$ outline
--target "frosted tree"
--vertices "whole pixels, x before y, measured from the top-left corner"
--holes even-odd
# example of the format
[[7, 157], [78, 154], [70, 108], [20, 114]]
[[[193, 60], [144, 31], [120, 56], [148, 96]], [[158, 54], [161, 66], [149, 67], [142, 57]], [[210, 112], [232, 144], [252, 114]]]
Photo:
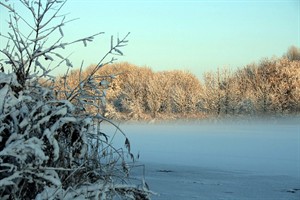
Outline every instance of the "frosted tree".
[[155, 119], [161, 107], [163, 102], [166, 101], [166, 98], [164, 98], [166, 91], [163, 89], [165, 89], [164, 85], [164, 79], [158, 75], [158, 74], [151, 72], [151, 74], [152, 75], [148, 76], [148, 82], [146, 86], [146, 92], [147, 90], [146, 97], [147, 101], [146, 102], [147, 107], [151, 113], [152, 117]]
[[299, 84], [299, 61], [291, 61], [287, 59], [276, 59], [278, 60], [271, 61], [269, 65], [266, 66], [269, 72], [268, 78], [269, 82], [270, 88], [272, 107], [275, 113], [282, 114], [295, 113], [297, 110], [297, 105], [300, 100], [296, 98], [298, 93], [296, 91]]
[[289, 47], [285, 56], [291, 61], [295, 61], [298, 60], [299, 62], [300, 58], [300, 48], [295, 47], [297, 46], [292, 46], [290, 47]]
[[255, 74], [256, 66], [254, 65], [248, 65], [242, 69], [238, 70], [234, 75], [233, 80], [234, 80], [233, 89], [234, 96], [232, 104], [234, 105], [235, 114], [244, 115], [252, 115], [256, 113], [255, 105], [256, 99], [253, 89], [255, 86]]
[[219, 79], [219, 88], [221, 91], [221, 96], [220, 103], [221, 111], [226, 115], [232, 113], [234, 109], [232, 105], [233, 101], [233, 93], [236, 91], [233, 91], [233, 87], [234, 81], [231, 77], [231, 74], [229, 70], [225, 69], [223, 69], [220, 76], [220, 72], [217, 74], [221, 77], [217, 79]]
[[188, 72], [175, 70], [177, 71], [172, 71], [168, 72], [168, 74], [171, 78], [170, 77], [171, 80], [169, 84], [169, 89], [170, 93], [169, 100], [172, 108], [172, 112], [185, 114], [190, 113], [195, 113], [198, 111], [198, 107], [197, 107], [200, 100], [200, 94], [202, 90], [200, 83], [196, 77], [192, 74]]
[[208, 113], [215, 114], [218, 116], [222, 114], [223, 113], [228, 114], [229, 110], [231, 109], [230, 106], [231, 91], [230, 90], [229, 72], [225, 69], [222, 70], [218, 69], [216, 73], [209, 72], [209, 73], [204, 74], [204, 86], [205, 86], [203, 95], [202, 96], [203, 107]]
[[[108, 83], [99, 77], [95, 76], [96, 72], [105, 65], [114, 61], [113, 57], [107, 63], [102, 62], [110, 55], [122, 55], [120, 48], [127, 43], [127, 35], [123, 38], [111, 39], [111, 46], [105, 55], [93, 69], [89, 75], [79, 80], [77, 85], [71, 89], [67, 84], [68, 72], [64, 77], [63, 90], [55, 90], [51, 83], [55, 78], [50, 74], [53, 69], [64, 66], [72, 67], [72, 63], [67, 56], [57, 53], [59, 49], [63, 49], [75, 43], [81, 43], [85, 46], [102, 32], [70, 42], [63, 42], [64, 34], [63, 28], [68, 22], [65, 15], [58, 14], [67, 1], [55, 0], [22, 0], [0, 2], [1, 9], [6, 9], [9, 13], [8, 19], [9, 32], [5, 34], [1, 33], [2, 40], [7, 40], [6, 44], [1, 43], [0, 50], [1, 55], [0, 64], [0, 192], [0, 199], [119, 199], [150, 199], [150, 193], [144, 179], [140, 180], [139, 184], [132, 184], [129, 174], [134, 157], [130, 150], [130, 142], [121, 129], [102, 115], [100, 111], [100, 103], [105, 104], [106, 87]], [[104, 120], [116, 127], [116, 132], [111, 136], [103, 132], [101, 127]], [[113, 140], [119, 132], [123, 136], [125, 149], [113, 146]], [[93, 106], [99, 109], [99, 112], [92, 115], [86, 112], [86, 106]], [[104, 87], [97, 87], [100, 83]], [[24, 18], [29, 14], [30, 18]], [[18, 9], [22, 7], [22, 12]], [[55, 34], [60, 36], [55, 38]]]

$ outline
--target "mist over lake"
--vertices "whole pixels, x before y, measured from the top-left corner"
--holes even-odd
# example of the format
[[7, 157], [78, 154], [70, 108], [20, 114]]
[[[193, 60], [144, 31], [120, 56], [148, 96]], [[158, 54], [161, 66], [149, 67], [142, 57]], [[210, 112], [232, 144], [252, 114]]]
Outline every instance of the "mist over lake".
[[295, 119], [293, 122], [284, 121], [275, 123], [277, 122], [266, 121], [262, 122], [256, 121], [236, 123], [231, 122], [209, 123], [178, 123], [156, 124], [131, 124], [121, 125], [132, 143], [133, 151], [140, 152], [140, 162], [153, 162], [167, 164], [176, 164], [217, 168], [222, 169], [247, 170], [262, 173], [270, 173], [290, 175], [295, 175], [299, 176], [300, 164], [300, 126]]
[[132, 152], [140, 153], [139, 164], [145, 164], [146, 176], [150, 183], [150, 187], [160, 194], [153, 199], [219, 199], [263, 199], [267, 198], [282, 199], [298, 199], [300, 184], [300, 127], [298, 119], [289, 119], [287, 120], [268, 120], [244, 121], [193, 122], [153, 123], [155, 124], [137, 123], [121, 124], [121, 128], [125, 131], [132, 144]]

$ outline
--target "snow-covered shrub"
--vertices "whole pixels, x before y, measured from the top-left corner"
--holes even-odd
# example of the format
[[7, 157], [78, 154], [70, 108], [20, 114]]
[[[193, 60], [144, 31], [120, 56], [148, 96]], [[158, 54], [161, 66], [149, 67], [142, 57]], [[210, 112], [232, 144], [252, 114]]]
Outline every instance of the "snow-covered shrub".
[[[25, 197], [29, 199], [74, 199], [91, 198], [100, 199], [105, 197], [109, 199], [117, 195], [135, 198], [136, 195], [147, 199], [147, 192], [127, 184], [120, 184], [126, 180], [129, 169], [122, 151], [114, 149], [106, 140], [107, 135], [103, 134], [96, 134], [94, 120], [88, 116], [80, 117], [75, 112], [75, 107], [68, 100], [56, 100], [51, 90], [40, 86], [34, 81], [28, 81], [20, 92], [15, 92], [13, 88], [21, 86], [17, 82], [15, 74], [10, 74], [0, 73], [0, 102], [1, 108], [0, 129], [0, 193], [1, 199], [21, 199]], [[129, 150], [130, 146], [127, 137], [125, 143]], [[109, 159], [109, 163], [102, 162]]]
[[[62, 187], [62, 182], [63, 178], [57, 174], [61, 173], [53, 168], [63, 167], [65, 169], [71, 168], [72, 162], [78, 159], [83, 158], [86, 153], [86, 140], [85, 135], [89, 129], [81, 125], [82, 121], [77, 119], [72, 115], [73, 105], [66, 101], [56, 101], [50, 91], [45, 88], [40, 87], [27, 83], [19, 93], [15, 92], [13, 88], [19, 86], [15, 74], [8, 74], [0, 73], [1, 95], [1, 116], [0, 123], [1, 129], [0, 162], [1, 170], [0, 193], [3, 199], [4, 197], [16, 199], [23, 197], [34, 198], [36, 194], [42, 191], [45, 186], [53, 187], [57, 188]], [[67, 126], [72, 127], [72, 129], [67, 129]], [[77, 140], [73, 139], [77, 135]], [[79, 153], [79, 155], [74, 154]]]
[[[63, 48], [73, 43], [91, 41], [95, 35], [68, 43], [62, 43], [63, 32], [62, 28], [65, 24], [65, 16], [57, 14], [65, 2], [60, 0], [36, 1], [19, 0], [17, 7], [8, 3], [0, 2], [0, 5], [9, 10], [10, 16], [9, 24], [11, 33], [6, 36], [0, 35], [7, 40], [7, 46], [0, 46], [0, 52], [5, 58], [0, 57], [0, 199], [116, 199], [149, 199], [150, 192], [143, 178], [139, 185], [132, 183], [129, 174], [134, 157], [131, 152], [129, 139], [125, 135], [114, 123], [106, 119], [100, 112], [90, 115], [85, 109], [87, 105], [94, 105], [105, 100], [105, 88], [99, 88], [93, 89], [99, 82], [105, 85], [95, 74], [104, 64], [100, 62], [87, 77], [78, 81], [78, 85], [71, 90], [57, 91], [49, 83], [54, 79], [50, 76], [51, 68], [45, 67], [41, 60], [54, 61], [53, 56], [57, 57], [59, 62], [55, 67], [59, 67], [64, 64], [71, 68], [71, 63], [69, 59], [55, 52], [56, 49]], [[101, 61], [113, 52], [122, 53], [118, 48], [126, 42], [127, 34], [122, 40], [118, 40], [114, 46], [112, 37], [112, 47]], [[15, 9], [22, 5], [26, 8], [33, 17], [33, 21], [27, 20]], [[113, 145], [113, 140], [118, 132], [123, 137], [125, 149]], [[51, 46], [46, 48], [48, 38], [55, 32], [61, 33], [61, 37]], [[102, 132], [103, 121], [114, 126], [116, 131], [112, 132], [112, 137], [107, 133]], [[58, 18], [62, 19], [56, 27], [48, 23]], [[29, 28], [29, 33], [19, 31], [19, 27], [25, 27]], [[65, 80], [64, 87], [69, 88]], [[90, 93], [85, 92], [88, 87]], [[101, 94], [96, 96], [95, 92]], [[23, 26], [19, 26], [22, 21]]]

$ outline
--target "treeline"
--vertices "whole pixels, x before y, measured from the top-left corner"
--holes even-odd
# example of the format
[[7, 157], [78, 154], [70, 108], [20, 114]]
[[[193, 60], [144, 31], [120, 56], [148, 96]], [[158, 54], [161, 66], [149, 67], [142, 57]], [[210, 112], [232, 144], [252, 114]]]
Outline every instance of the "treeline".
[[[100, 83], [97, 87], [106, 87], [104, 83], [108, 83], [108, 87], [105, 91], [105, 106], [102, 107], [104, 116], [115, 119], [143, 119], [145, 120], [155, 118], [174, 118], [179, 115], [188, 114], [199, 114], [199, 101], [203, 90], [199, 81], [194, 75], [188, 72], [178, 70], [161, 72], [153, 72], [149, 67], [140, 67], [127, 63], [118, 63], [105, 66], [97, 72], [97, 76], [99, 79], [93, 81]], [[58, 92], [66, 89], [71, 90], [79, 83], [79, 75], [83, 80], [92, 71], [93, 67], [92, 65], [82, 72], [79, 70], [75, 70], [71, 71], [66, 79], [62, 77], [58, 79], [56, 89]], [[93, 88], [85, 88], [91, 92], [92, 92]], [[68, 80], [66, 84], [63, 84], [64, 80]], [[68, 88], [63, 88], [64, 85], [68, 85]], [[92, 110], [96, 111], [95, 108], [90, 108]]]
[[[183, 118], [200, 118], [210, 116], [239, 115], [276, 115], [299, 114], [300, 110], [300, 61], [283, 58], [278, 59], [266, 59], [257, 64], [248, 65], [240, 69], [233, 72], [227, 69], [219, 69], [215, 72], [209, 72], [205, 73], [202, 82], [189, 72], [177, 70], [170, 71], [156, 72], [146, 67], [140, 67], [127, 63], [118, 63], [105, 66], [97, 73], [98, 80], [94, 80], [97, 87], [108, 87], [104, 90], [104, 94], [100, 95], [102, 105], [97, 108], [90, 108], [91, 112], [100, 112], [108, 118], [121, 119], [147, 120], [157, 118], [162, 119]], [[78, 70], [71, 71], [66, 79], [61, 78], [58, 82], [56, 90], [70, 90], [79, 83], [79, 76], [82, 80], [92, 71], [93, 67], [92, 65], [82, 72]], [[86, 88], [87, 92], [92, 93], [92, 88]], [[67, 80], [67, 84], [62, 84], [63, 80]], [[63, 85], [68, 85], [68, 88], [63, 88]]]
[[257, 64], [248, 65], [245, 67], [234, 72], [231, 72], [225, 69], [212, 73], [206, 73], [204, 76], [204, 88], [203, 97], [201, 100], [202, 104], [201, 108], [208, 113], [215, 115], [275, 115], [298, 114], [300, 110], [300, 61], [292, 61], [283, 58], [281, 59], [266, 59]]

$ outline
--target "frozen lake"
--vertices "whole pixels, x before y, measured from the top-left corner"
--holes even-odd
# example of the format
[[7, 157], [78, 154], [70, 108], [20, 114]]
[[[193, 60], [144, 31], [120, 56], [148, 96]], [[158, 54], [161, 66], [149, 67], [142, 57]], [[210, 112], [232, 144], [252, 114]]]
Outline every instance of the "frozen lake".
[[146, 164], [146, 180], [152, 190], [158, 193], [153, 199], [277, 199], [300, 200], [300, 126], [298, 120], [277, 121], [254, 121], [203, 123], [198, 122], [189, 123], [145, 124], [125, 124], [121, 125], [131, 142], [132, 152], [140, 154], [139, 163]]

